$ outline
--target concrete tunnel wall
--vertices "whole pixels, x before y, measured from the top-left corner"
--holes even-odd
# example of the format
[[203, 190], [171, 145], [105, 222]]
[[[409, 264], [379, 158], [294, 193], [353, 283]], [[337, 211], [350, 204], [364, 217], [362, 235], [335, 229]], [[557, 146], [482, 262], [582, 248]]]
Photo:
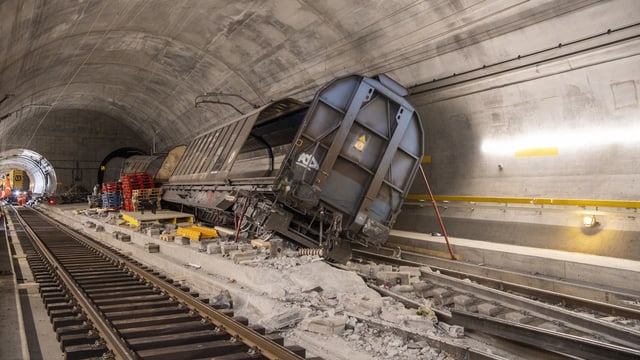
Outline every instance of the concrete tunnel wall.
[[[463, 89], [449, 89], [445, 97], [436, 90], [412, 98], [424, 122], [426, 138], [426, 153], [431, 156], [431, 162], [424, 165], [435, 194], [480, 197], [499, 197], [638, 201], [640, 197], [640, 145], [637, 138], [640, 133], [638, 96], [640, 56], [624, 56], [615, 60], [615, 52], [609, 51], [604, 58], [600, 53], [593, 65], [561, 72], [557, 74], [466, 94]], [[441, 203], [439, 207], [449, 236], [640, 260], [640, 223], [636, 209], [583, 206], [549, 206], [467, 202]], [[426, 233], [442, 232], [429, 202], [419, 203], [408, 201], [394, 228]], [[585, 229], [581, 223], [582, 215], [596, 214], [599, 224], [596, 229]], [[532, 138], [520, 144], [501, 143], [496, 149], [486, 149], [486, 141]], [[418, 177], [412, 189], [413, 194], [426, 194], [422, 180]]]
[[[524, 37], [530, 29], [522, 29], [467, 49], [469, 54], [487, 54], [497, 50], [496, 44], [514, 44], [504, 48], [506, 62], [493, 71], [490, 66], [467, 75], [456, 75], [413, 89], [411, 100], [422, 118], [425, 129], [425, 152], [431, 160], [424, 165], [435, 195], [450, 196], [603, 200], [640, 201], [640, 125], [637, 121], [640, 110], [638, 98], [640, 59], [640, 43], [636, 37], [601, 35], [583, 43], [555, 47], [543, 37]], [[472, 201], [438, 203], [448, 234], [457, 237], [626, 258], [640, 259], [640, 222], [635, 208], [612, 208], [592, 206], [543, 206], [532, 204], [484, 203]], [[395, 229], [423, 232], [442, 232], [430, 202], [417, 202], [409, 200], [396, 222]], [[578, 19], [568, 16], [547, 21], [546, 28], [560, 30], [577, 23], [563, 34], [581, 41], [586, 33]], [[581, 218], [588, 214], [596, 214], [599, 225], [592, 229], [583, 228]], [[600, 16], [590, 15], [596, 25], [616, 24], [609, 13]], [[411, 190], [412, 194], [427, 194], [419, 175]], [[447, 61], [459, 65], [459, 53], [445, 55], [435, 66]], [[548, 49], [528, 60], [525, 49]], [[474, 70], [458, 68], [459, 73]], [[639, 7], [630, 7], [631, 14]], [[523, 37], [531, 40], [523, 44]]]
[[[528, 81], [470, 94], [462, 92], [441, 101], [432, 101], [436, 91], [420, 95], [413, 99], [424, 123], [426, 138], [426, 154], [431, 155], [431, 163], [425, 166], [430, 176], [435, 193], [441, 195], [454, 195], [545, 198], [623, 200], [638, 200], [640, 193], [640, 124], [637, 120], [640, 110], [637, 93], [640, 85], [640, 56], [635, 56]], [[424, 193], [421, 178], [414, 187], [413, 192]], [[490, 149], [490, 141], [496, 142]]]

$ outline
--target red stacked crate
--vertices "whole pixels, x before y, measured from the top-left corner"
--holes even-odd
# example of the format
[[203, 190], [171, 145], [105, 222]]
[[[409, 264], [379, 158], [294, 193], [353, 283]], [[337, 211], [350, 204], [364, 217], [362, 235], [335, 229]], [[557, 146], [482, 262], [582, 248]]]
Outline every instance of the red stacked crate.
[[132, 199], [133, 190], [148, 189], [154, 188], [154, 183], [153, 178], [151, 174], [144, 172], [146, 173], [140, 173], [122, 174], [122, 185], [124, 205], [124, 209], [127, 211], [134, 211]]

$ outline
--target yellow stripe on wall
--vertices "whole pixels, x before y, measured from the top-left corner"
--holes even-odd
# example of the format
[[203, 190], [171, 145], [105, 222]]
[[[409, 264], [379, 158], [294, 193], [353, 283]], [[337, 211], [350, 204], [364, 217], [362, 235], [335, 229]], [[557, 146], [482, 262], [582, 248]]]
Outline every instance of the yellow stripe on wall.
[[515, 157], [521, 157], [544, 156], [557, 156], [559, 152], [557, 147], [549, 147], [547, 148], [534, 148], [526, 149], [518, 151], [515, 152]]
[[[640, 208], [640, 201], [628, 200], [607, 200], [585, 199], [539, 198], [500, 197], [465, 196], [445, 195], [434, 195], [434, 199], [437, 201], [475, 202], [509, 203], [520, 204], [542, 205], [577, 206], [609, 207], [626, 208]], [[425, 194], [408, 194], [406, 200], [431, 201], [431, 197]]]
[[430, 163], [431, 163], [431, 156], [429, 155], [425, 155], [424, 157], [423, 155], [422, 162], [423, 164]]

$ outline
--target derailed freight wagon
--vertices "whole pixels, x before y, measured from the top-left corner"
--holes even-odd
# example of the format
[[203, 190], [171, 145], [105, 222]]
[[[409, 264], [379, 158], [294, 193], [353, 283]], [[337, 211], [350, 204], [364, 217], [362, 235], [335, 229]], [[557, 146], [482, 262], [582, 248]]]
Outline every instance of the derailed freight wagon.
[[350, 241], [370, 245], [381, 245], [385, 242], [423, 157], [423, 129], [418, 115], [404, 97], [407, 93], [405, 89], [384, 75], [373, 78], [353, 75], [334, 80], [320, 89], [310, 104], [288, 99], [276, 101], [196, 138], [190, 143], [165, 187], [164, 200], [204, 209], [217, 209], [232, 214], [237, 230], [255, 237], [279, 236], [307, 247], [322, 247], [326, 257], [343, 262], [350, 256]]

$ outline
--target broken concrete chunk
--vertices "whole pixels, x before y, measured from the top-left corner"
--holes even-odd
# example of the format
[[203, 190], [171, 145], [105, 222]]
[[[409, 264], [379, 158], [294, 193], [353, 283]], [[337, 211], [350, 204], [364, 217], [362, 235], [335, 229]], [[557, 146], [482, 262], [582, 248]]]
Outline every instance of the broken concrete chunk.
[[411, 277], [419, 277], [421, 276], [421, 272], [419, 267], [409, 266], [400, 266], [399, 269], [400, 272], [407, 272], [409, 273]]
[[160, 229], [154, 228], [149, 228], [151, 229], [147, 229], [147, 235], [150, 236], [156, 236], [160, 235]]
[[220, 243], [221, 251], [222, 254], [225, 255], [229, 255], [231, 251], [236, 251], [237, 249], [237, 244], [233, 242], [228, 242], [226, 243]]
[[440, 323], [439, 326], [449, 334], [449, 336], [456, 338], [460, 338], [464, 336], [464, 328], [460, 326], [456, 325], [452, 325], [445, 323]]
[[222, 251], [219, 243], [211, 243], [206, 245], [206, 252], [209, 254], [220, 254]]
[[211, 298], [209, 304], [213, 307], [217, 309], [229, 309], [233, 308], [233, 301], [229, 291], [225, 290], [222, 290], [219, 294]]
[[308, 331], [314, 332], [325, 335], [333, 335], [342, 334], [345, 329], [347, 321], [347, 316], [332, 316], [332, 317], [312, 319], [309, 323], [307, 327]]
[[174, 238], [174, 242], [183, 245], [188, 245], [190, 244], [190, 240], [189, 238], [177, 235]]
[[253, 259], [257, 255], [257, 251], [255, 250], [246, 251], [238, 250], [234, 250], [236, 251], [231, 251], [229, 254], [230, 258], [236, 263], [247, 260], [249, 260]]
[[506, 314], [505, 315], [505, 319], [509, 321], [515, 322], [523, 324], [527, 324], [533, 321], [535, 319], [531, 316], [527, 315], [517, 312], [510, 312]]
[[461, 310], [469, 312], [477, 312], [477, 307], [475, 304], [475, 299], [472, 297], [465, 295], [456, 295], [453, 299], [455, 309]]
[[146, 243], [145, 245], [145, 249], [150, 253], [158, 253], [159, 251], [159, 246], [158, 244], [150, 243]]
[[410, 274], [407, 272], [382, 271], [381, 271], [380, 271], [375, 274], [376, 279], [388, 284], [394, 284], [409, 285]]
[[342, 303], [345, 310], [356, 314], [360, 314], [368, 316], [375, 315], [379, 314], [381, 310], [383, 303], [381, 298], [370, 299], [366, 297], [361, 297], [351, 294], [349, 294], [342, 297]]
[[477, 309], [479, 313], [484, 315], [491, 316], [495, 316], [501, 312], [503, 308], [500, 306], [489, 303], [482, 303], [477, 306]]

